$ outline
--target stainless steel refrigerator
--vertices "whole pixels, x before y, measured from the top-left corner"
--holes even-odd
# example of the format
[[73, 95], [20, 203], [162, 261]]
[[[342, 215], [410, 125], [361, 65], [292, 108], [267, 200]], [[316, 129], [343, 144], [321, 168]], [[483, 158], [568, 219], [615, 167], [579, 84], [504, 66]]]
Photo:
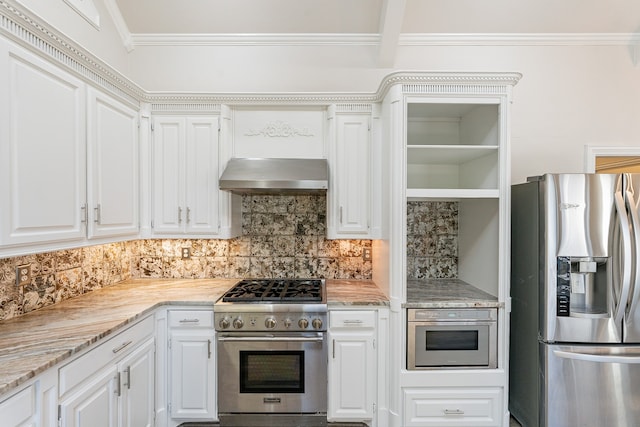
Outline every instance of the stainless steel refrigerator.
[[511, 281], [511, 296], [509, 408], [513, 416], [525, 426], [561, 427], [640, 426], [640, 226], [639, 222], [640, 174], [549, 174], [529, 179], [527, 183], [512, 186]]

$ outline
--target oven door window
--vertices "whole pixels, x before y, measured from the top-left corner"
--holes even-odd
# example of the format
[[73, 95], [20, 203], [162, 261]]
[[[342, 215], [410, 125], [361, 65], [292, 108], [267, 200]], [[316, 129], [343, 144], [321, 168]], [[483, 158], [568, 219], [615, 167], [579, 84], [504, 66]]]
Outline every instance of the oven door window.
[[477, 351], [479, 342], [478, 339], [478, 330], [427, 330], [425, 340], [425, 351]]
[[240, 393], [304, 393], [305, 388], [304, 379], [304, 351], [240, 351]]

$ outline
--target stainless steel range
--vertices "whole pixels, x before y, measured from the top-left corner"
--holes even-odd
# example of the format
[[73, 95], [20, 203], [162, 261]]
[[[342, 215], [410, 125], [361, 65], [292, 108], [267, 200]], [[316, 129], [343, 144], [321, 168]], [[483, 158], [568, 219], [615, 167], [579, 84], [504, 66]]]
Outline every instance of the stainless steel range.
[[247, 279], [239, 282], [222, 296], [215, 304], [214, 309], [217, 334], [219, 415], [222, 426], [326, 426], [327, 396], [327, 366], [326, 335], [327, 313], [325, 282], [319, 279]]

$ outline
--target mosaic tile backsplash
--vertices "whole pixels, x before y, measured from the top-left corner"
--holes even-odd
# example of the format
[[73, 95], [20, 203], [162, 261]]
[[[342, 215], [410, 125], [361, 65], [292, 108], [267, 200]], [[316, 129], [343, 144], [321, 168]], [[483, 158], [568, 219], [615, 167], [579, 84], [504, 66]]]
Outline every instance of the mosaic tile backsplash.
[[[229, 240], [207, 239], [153, 239], [124, 242], [10, 258], [0, 259], [0, 319], [6, 319], [131, 278], [297, 277], [313, 277], [343, 279], [370, 279], [372, 275], [372, 263], [362, 259], [363, 249], [371, 247], [371, 240], [329, 240], [325, 239], [326, 215], [326, 198], [322, 196], [272, 196], [243, 196], [243, 236]], [[17, 265], [31, 264], [33, 278], [30, 284], [20, 287], [15, 286], [15, 272]], [[190, 248], [191, 259], [181, 259], [181, 253], [184, 247]]]
[[449, 201], [433, 202], [421, 201], [417, 202], [409, 201], [407, 205], [407, 247], [406, 258], [408, 279], [449, 278], [457, 278], [458, 250], [458, 203]]

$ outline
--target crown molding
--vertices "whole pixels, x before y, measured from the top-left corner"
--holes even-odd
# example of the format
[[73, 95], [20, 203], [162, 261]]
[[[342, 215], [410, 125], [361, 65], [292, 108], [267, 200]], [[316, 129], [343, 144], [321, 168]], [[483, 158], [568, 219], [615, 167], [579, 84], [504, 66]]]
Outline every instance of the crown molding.
[[164, 104], [170, 104], [176, 107], [181, 105], [196, 104], [260, 105], [318, 105], [343, 104], [348, 110], [348, 105], [354, 105], [380, 102], [392, 86], [401, 85], [403, 93], [453, 93], [461, 95], [494, 95], [501, 96], [510, 94], [512, 86], [516, 85], [522, 75], [516, 72], [499, 73], [493, 72], [464, 72], [450, 71], [434, 72], [412, 71], [397, 71], [384, 77], [377, 91], [372, 93], [259, 93], [247, 94], [241, 93], [213, 94], [166, 92], [146, 92], [144, 101], [150, 103], [153, 109]]
[[131, 34], [132, 46], [305, 46], [314, 45], [337, 46], [378, 46], [381, 37], [377, 34], [316, 34], [312, 33], [306, 34], [268, 34], [262, 33], [260, 34]]
[[404, 46], [577, 46], [626, 45], [640, 43], [640, 34], [636, 33], [492, 33], [470, 34], [462, 33], [456, 34], [452, 33], [412, 34], [406, 33], [400, 35], [399, 45]]
[[[476, 34], [458, 33], [405, 33], [399, 35], [398, 46], [579, 46], [624, 45], [640, 43], [640, 35], [636, 33], [484, 33]], [[379, 46], [383, 37], [378, 34], [130, 34], [122, 38], [132, 49], [137, 46], [301, 46], [318, 45], [333, 46]]]

